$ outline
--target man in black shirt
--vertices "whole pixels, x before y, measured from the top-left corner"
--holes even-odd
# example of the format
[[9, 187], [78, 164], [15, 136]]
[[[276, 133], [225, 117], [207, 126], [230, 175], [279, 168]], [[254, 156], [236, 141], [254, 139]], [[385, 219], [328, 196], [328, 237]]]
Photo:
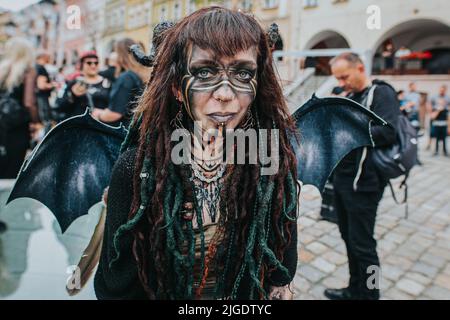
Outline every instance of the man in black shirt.
[[51, 121], [51, 111], [49, 103], [49, 99], [52, 91], [55, 87], [55, 84], [51, 80], [49, 75], [45, 67], [45, 65], [50, 63], [51, 58], [49, 52], [41, 51], [37, 56], [36, 60], [36, 64], [37, 80], [36, 78], [37, 91], [36, 95], [39, 114], [40, 120], [45, 123]]
[[[335, 208], [337, 212], [339, 229], [346, 245], [350, 272], [349, 287], [342, 289], [325, 289], [325, 295], [330, 299], [340, 300], [345, 299], [379, 299], [379, 260], [376, 250], [376, 241], [374, 237], [374, 231], [377, 207], [381, 199], [387, 182], [377, 172], [371, 157], [371, 148], [361, 148], [353, 151], [345, 157], [334, 171]], [[332, 72], [346, 92], [349, 92], [348, 98], [364, 105], [393, 126], [372, 126], [371, 133], [375, 147], [382, 147], [391, 145], [396, 142], [396, 133], [399, 111], [399, 106], [395, 90], [385, 82], [376, 82], [376, 87], [373, 93], [373, 99], [371, 103], [367, 101], [372, 84], [365, 72], [365, 67], [358, 55], [351, 53], [344, 53], [333, 59], [330, 63]]]

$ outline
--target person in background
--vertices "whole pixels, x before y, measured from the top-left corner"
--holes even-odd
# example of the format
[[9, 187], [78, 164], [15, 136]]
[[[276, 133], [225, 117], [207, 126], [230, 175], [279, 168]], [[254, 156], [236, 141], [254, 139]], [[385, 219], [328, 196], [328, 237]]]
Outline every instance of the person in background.
[[448, 156], [446, 145], [446, 138], [448, 134], [448, 109], [450, 105], [450, 97], [446, 95], [447, 87], [444, 85], [440, 87], [439, 94], [431, 99], [432, 110], [431, 115], [431, 125], [434, 131], [434, 135], [436, 139], [435, 155], [438, 155], [439, 144], [442, 140], [443, 148], [443, 152], [445, 156]]
[[389, 70], [394, 69], [394, 58], [395, 50], [393, 44], [391, 40], [387, 40], [384, 45], [382, 56], [384, 60], [384, 65], [385, 69]]
[[406, 100], [405, 94], [404, 90], [400, 90], [398, 91], [397, 92], [397, 97], [399, 101], [400, 109], [401, 112], [406, 116], [408, 116], [408, 112], [407, 110], [411, 109], [411, 108], [414, 104], [415, 103]]
[[97, 108], [93, 111], [92, 116], [100, 121], [113, 125], [117, 125], [121, 123], [127, 127], [132, 117], [132, 112], [136, 106], [138, 97], [140, 96], [150, 75], [150, 71], [135, 60], [129, 52], [129, 47], [137, 43], [131, 39], [126, 38], [116, 42], [115, 52], [117, 52], [117, 61], [116, 74], [121, 74], [114, 83], [111, 90], [108, 108], [102, 110]]
[[406, 115], [406, 111], [403, 110], [405, 109], [404, 107], [406, 103], [404, 90], [401, 90], [397, 91], [397, 98], [399, 102], [400, 108], [400, 109], [404, 115]]
[[[35, 92], [36, 88], [36, 71], [34, 65], [34, 50], [32, 44], [27, 40], [23, 38], [12, 38], [5, 44], [5, 55], [0, 64], [0, 94], [3, 99], [14, 99], [23, 109], [19, 117], [4, 113], [4, 110], [0, 110], [2, 113], [0, 125], [0, 179], [15, 179], [24, 160], [27, 150], [30, 145], [30, 122], [35, 124], [39, 123], [39, 119]], [[14, 118], [14, 124], [10, 123], [12, 118]]]
[[46, 68], [47, 64], [51, 63], [51, 58], [50, 54], [46, 51], [39, 51], [36, 57], [36, 68], [37, 76], [36, 81], [37, 93], [36, 93], [39, 116], [44, 125], [49, 126], [49, 124], [52, 119], [51, 114], [51, 110], [49, 100], [51, 93], [57, 86], [56, 82], [52, 82], [49, 74]]
[[83, 114], [88, 106], [92, 110], [97, 109], [99, 110], [107, 108], [109, 101], [109, 97], [111, 85], [109, 80], [99, 75], [98, 69], [99, 65], [99, 59], [97, 53], [94, 51], [88, 51], [81, 54], [79, 63], [82, 76], [68, 82], [63, 94], [62, 97], [58, 98], [56, 103], [58, 107], [58, 111], [65, 113], [67, 117]]
[[401, 46], [395, 53], [395, 58], [397, 59], [400, 71], [403, 73], [405, 71], [407, 62], [407, 57], [411, 54], [411, 50], [409, 49], [405, 46]]
[[412, 82], [409, 85], [409, 92], [405, 95], [405, 99], [406, 103], [401, 111], [405, 111], [407, 114], [408, 118], [413, 126], [418, 130], [420, 129], [419, 114], [420, 104], [421, 100], [421, 96], [417, 89], [416, 83]]
[[[379, 267], [380, 263], [376, 249], [377, 243], [374, 234], [378, 204], [382, 198], [387, 183], [378, 173], [371, 156], [372, 152], [371, 148], [358, 148], [347, 155], [334, 170], [333, 174], [335, 209], [337, 213], [339, 230], [346, 246], [350, 275], [348, 287], [339, 289], [326, 289], [324, 293], [327, 298], [334, 300], [363, 299], [375, 300], [380, 298], [379, 288], [367, 286], [373, 273], [369, 268]], [[340, 86], [350, 93], [347, 97], [371, 109], [376, 114], [393, 126], [371, 126], [371, 134], [376, 148], [392, 146], [396, 141], [396, 129], [400, 112], [396, 92], [389, 84], [376, 80], [372, 83], [365, 71], [365, 67], [360, 57], [353, 53], [343, 53], [330, 61], [332, 72], [338, 81]], [[376, 85], [373, 95], [372, 103], [368, 105], [369, 96], [373, 84]]]
[[58, 72], [56, 76], [55, 77], [55, 81], [57, 84], [57, 89], [59, 90], [64, 86], [66, 82], [65, 71], [65, 66], [63, 66], [58, 68]]
[[65, 77], [66, 81], [72, 81], [82, 76], [81, 67], [82, 67], [79, 62], [78, 60], [77, 63], [76, 63], [69, 68], [71, 69], [69, 72]]
[[436, 131], [434, 126], [433, 123], [432, 115], [433, 111], [437, 109], [437, 103], [440, 98], [443, 98], [446, 102], [447, 100], [447, 106], [450, 106], [450, 96], [447, 95], [447, 85], [443, 85], [439, 87], [439, 93], [431, 97], [430, 101], [431, 102], [427, 104], [427, 111], [430, 116], [430, 140], [429, 138], [428, 143], [427, 150], [429, 150], [430, 149], [434, 139], [436, 138]]
[[118, 57], [116, 52], [111, 52], [108, 58], [107, 68], [106, 69], [99, 72], [99, 76], [100, 75], [107, 79], [112, 83], [114, 83], [117, 78], [120, 74], [116, 74], [117, 66], [117, 59]]

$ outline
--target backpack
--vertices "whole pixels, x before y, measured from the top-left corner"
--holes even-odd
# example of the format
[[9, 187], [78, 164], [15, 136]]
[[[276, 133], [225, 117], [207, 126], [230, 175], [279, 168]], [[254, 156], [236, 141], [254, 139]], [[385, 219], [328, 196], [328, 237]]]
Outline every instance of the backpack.
[[[373, 162], [378, 173], [385, 181], [388, 181], [394, 200], [397, 204], [406, 204], [406, 217], [408, 216], [407, 191], [407, 181], [410, 171], [418, 162], [417, 158], [418, 148], [417, 131], [405, 115], [399, 113], [397, 125], [396, 129], [397, 133], [397, 139], [396, 143], [389, 147], [378, 148], [374, 148], [371, 153]], [[399, 188], [405, 188], [405, 196], [403, 202], [399, 202], [396, 197], [390, 180], [401, 176], [405, 177]], [[395, 91], [390, 85], [380, 81], [374, 81], [374, 83], [371, 87], [365, 104], [366, 108], [371, 109], [373, 98], [377, 83], [387, 84], [391, 89]]]

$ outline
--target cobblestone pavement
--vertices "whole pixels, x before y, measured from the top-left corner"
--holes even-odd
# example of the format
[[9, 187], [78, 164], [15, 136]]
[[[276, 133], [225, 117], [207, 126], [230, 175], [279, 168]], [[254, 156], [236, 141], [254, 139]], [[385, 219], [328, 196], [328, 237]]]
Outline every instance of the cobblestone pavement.
[[[405, 220], [405, 206], [396, 204], [392, 198], [390, 190], [386, 189], [378, 210], [377, 222], [375, 230], [381, 264], [381, 299], [397, 300], [402, 299], [450, 299], [450, 159], [442, 156], [432, 157], [430, 151], [421, 150], [421, 159], [424, 165], [414, 168], [408, 181], [409, 189], [409, 217]], [[349, 276], [347, 264], [346, 249], [336, 225], [320, 219], [319, 213], [321, 202], [319, 192], [311, 186], [305, 186], [302, 191], [298, 229], [299, 233], [299, 263], [294, 283], [295, 299], [326, 299], [323, 295], [324, 288], [338, 288], [347, 286]], [[402, 198], [403, 190], [396, 193]]]

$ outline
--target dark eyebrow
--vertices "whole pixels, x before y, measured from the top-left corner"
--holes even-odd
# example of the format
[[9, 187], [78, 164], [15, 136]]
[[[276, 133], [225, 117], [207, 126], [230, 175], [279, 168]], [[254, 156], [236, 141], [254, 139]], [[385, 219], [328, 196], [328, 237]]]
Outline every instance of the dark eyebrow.
[[217, 61], [208, 59], [199, 59], [201, 60], [191, 61], [191, 66], [219, 66], [219, 63]]
[[[230, 66], [235, 67], [245, 67], [255, 69], [257, 68], [257, 64], [254, 61], [250, 60], [235, 60], [230, 63]], [[217, 67], [215, 66], [220, 66], [220, 64], [217, 60], [205, 59], [198, 59], [200, 60], [192, 61], [191, 63], [191, 67], [204, 66], [212, 66]]]
[[253, 69], [255, 69], [257, 68], [257, 64], [254, 61], [250, 60], [235, 60], [237, 61], [233, 61], [230, 65], [236, 68], [239, 67], [245, 67]]

